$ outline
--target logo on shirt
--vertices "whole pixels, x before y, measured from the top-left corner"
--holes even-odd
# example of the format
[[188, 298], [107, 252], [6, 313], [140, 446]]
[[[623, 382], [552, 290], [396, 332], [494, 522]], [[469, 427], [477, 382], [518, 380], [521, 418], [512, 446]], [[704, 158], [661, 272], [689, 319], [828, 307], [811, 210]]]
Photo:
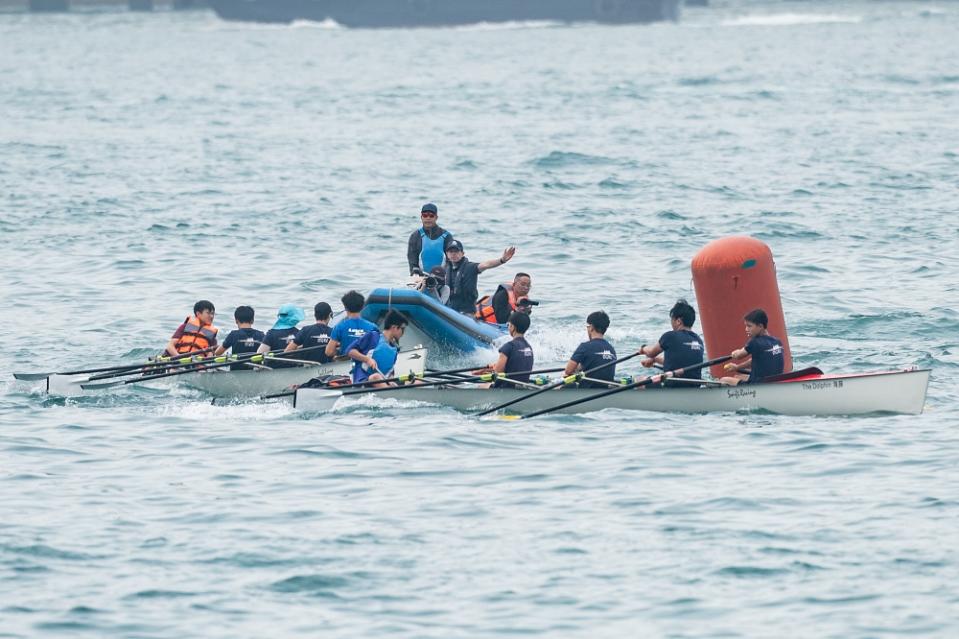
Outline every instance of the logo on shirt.
[[782, 345], [776, 344], [766, 351], [772, 355], [777, 356], [783, 354], [783, 350]]
[[312, 339], [316, 341], [318, 345], [329, 343], [330, 339], [329, 335], [321, 334], [322, 335], [313, 336]]
[[531, 347], [522, 348], [519, 352], [522, 356], [531, 357], [533, 354]]
[[694, 340], [683, 344], [693, 351], [698, 351], [702, 350], [702, 346], [700, 342]]
[[291, 334], [282, 338], [288, 344], [294, 341], [296, 336]]
[[249, 347], [253, 347], [257, 344], [257, 340], [251, 337], [241, 340], [239, 340], [239, 344], [243, 346]]
[[615, 355], [608, 349], [597, 353], [597, 355], [601, 357], [605, 360], [611, 360], [615, 359]]

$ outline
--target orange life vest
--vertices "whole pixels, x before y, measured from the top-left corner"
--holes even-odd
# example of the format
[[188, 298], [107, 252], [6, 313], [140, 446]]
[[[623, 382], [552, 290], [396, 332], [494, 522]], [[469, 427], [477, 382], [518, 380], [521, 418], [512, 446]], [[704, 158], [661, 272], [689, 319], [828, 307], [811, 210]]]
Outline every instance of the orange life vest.
[[205, 350], [215, 343], [218, 329], [211, 325], [202, 325], [196, 316], [192, 316], [185, 319], [183, 333], [177, 342], [175, 346], [178, 353], [188, 353]]
[[[475, 317], [482, 321], [493, 324], [498, 324], [492, 302], [492, 296], [486, 295], [478, 301], [476, 311]], [[507, 291], [509, 307], [513, 310], [517, 310], [517, 299], [514, 292], [512, 283], [504, 283], [498, 287]]]

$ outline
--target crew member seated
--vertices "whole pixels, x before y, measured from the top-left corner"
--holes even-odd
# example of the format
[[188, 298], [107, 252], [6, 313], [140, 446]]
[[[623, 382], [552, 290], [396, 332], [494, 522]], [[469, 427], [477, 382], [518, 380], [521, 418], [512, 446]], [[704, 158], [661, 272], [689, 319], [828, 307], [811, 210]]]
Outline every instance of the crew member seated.
[[492, 297], [488, 296], [481, 298], [477, 304], [477, 310], [476, 317], [488, 323], [503, 324], [507, 322], [512, 312], [517, 311], [528, 314], [531, 312], [531, 307], [538, 303], [530, 301], [528, 296], [531, 289], [531, 277], [528, 273], [519, 272], [514, 276], [514, 280], [510, 283], [500, 284]]

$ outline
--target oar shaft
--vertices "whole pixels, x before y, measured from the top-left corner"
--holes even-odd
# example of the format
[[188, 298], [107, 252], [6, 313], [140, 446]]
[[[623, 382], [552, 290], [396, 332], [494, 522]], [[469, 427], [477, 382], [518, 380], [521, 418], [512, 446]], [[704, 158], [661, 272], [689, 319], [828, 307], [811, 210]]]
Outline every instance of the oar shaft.
[[521, 416], [523, 420], [589, 402], [621, 392], [654, 383], [658, 383], [674, 377], [678, 377], [685, 373], [709, 367], [730, 360], [732, 356], [726, 355], [703, 363], [698, 365], [681, 368], [655, 375], [646, 377], [642, 379], [620, 387], [600, 392], [587, 397], [573, 400], [551, 407], [532, 412]]

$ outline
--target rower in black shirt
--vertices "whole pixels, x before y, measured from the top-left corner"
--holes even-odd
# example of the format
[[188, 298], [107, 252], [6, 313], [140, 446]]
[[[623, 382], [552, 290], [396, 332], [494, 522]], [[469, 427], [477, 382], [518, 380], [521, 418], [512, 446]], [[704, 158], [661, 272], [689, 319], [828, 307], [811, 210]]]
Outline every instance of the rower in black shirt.
[[[571, 357], [565, 368], [564, 375], [569, 376], [579, 371], [592, 371], [587, 374], [590, 378], [612, 382], [615, 376], [615, 368], [616, 352], [612, 345], [605, 340], [605, 333], [611, 321], [605, 311], [597, 311], [590, 314], [587, 318], [587, 333], [589, 340], [580, 344]], [[607, 385], [587, 380], [582, 380], [577, 384], [581, 388], [608, 388]], [[592, 370], [602, 366], [599, 370]]]
[[[696, 318], [695, 310], [686, 301], [681, 299], [674, 305], [669, 314], [672, 329], [662, 335], [656, 343], [642, 346], [638, 352], [647, 357], [641, 362], [644, 367], [652, 367], [658, 363], [668, 372], [689, 366], [702, 364], [704, 356], [704, 345], [702, 339], [691, 330]], [[685, 373], [681, 377], [689, 379], [701, 379], [701, 368]], [[692, 385], [681, 382], [666, 381], [664, 387], [679, 387]]]

